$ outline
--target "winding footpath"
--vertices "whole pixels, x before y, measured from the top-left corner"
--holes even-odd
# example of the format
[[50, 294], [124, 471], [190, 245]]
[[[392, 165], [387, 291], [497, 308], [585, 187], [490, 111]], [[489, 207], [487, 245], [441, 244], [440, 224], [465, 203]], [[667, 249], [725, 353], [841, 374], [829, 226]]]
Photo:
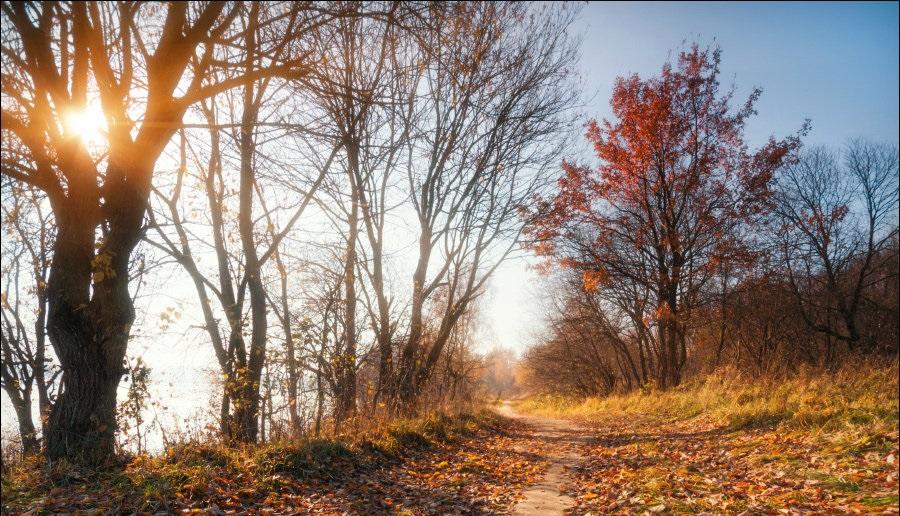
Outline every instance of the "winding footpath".
[[525, 516], [538, 515], [561, 514], [574, 505], [575, 500], [564, 491], [566, 486], [571, 480], [570, 473], [582, 457], [578, 450], [592, 441], [592, 437], [584, 430], [579, 428], [570, 421], [530, 416], [516, 412], [509, 401], [504, 401], [503, 405], [496, 410], [505, 417], [521, 421], [529, 427], [529, 441], [540, 443], [539, 449], [521, 449], [517, 451], [535, 454], [550, 464], [542, 479], [525, 490], [522, 498], [513, 509], [513, 514]]

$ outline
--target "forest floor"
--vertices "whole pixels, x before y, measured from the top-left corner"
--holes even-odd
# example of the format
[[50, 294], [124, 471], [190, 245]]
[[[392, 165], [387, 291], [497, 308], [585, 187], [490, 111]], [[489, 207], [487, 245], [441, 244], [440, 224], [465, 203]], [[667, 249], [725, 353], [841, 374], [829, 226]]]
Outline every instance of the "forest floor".
[[530, 399], [494, 405], [494, 412], [449, 417], [434, 415], [410, 421], [398, 421], [356, 439], [325, 439], [234, 448], [200, 443], [177, 445], [160, 455], [131, 457], [108, 471], [83, 471], [60, 462], [50, 466], [35, 460], [3, 465], [2, 514], [273, 514], [525, 514], [898, 514], [898, 382], [896, 366], [868, 374], [835, 375], [762, 384], [713, 376], [666, 392], [646, 392], [589, 400]]
[[540, 479], [551, 464], [538, 452], [544, 444], [528, 425], [487, 412], [449, 417], [436, 415], [412, 421], [397, 423], [357, 441], [321, 440], [294, 445], [264, 445], [242, 448], [229, 448], [213, 444], [186, 444], [171, 448], [159, 456], [137, 456], [111, 471], [85, 471], [60, 463], [49, 467], [37, 460], [6, 467], [2, 481], [3, 514], [206, 514], [212, 516], [227, 514], [380, 514], [403, 515], [436, 514], [508, 514], [525, 489]]
[[[714, 375], [667, 392], [645, 392], [587, 400], [531, 399], [504, 405], [499, 412], [516, 419], [531, 429], [530, 438], [542, 441], [538, 453], [553, 466], [517, 507], [524, 514], [589, 514], [898, 514], [898, 409], [897, 365], [888, 368], [776, 381], [750, 381]], [[554, 504], [545, 510], [532, 509], [544, 496]]]
[[507, 402], [497, 409], [506, 419], [451, 437], [423, 437], [413, 433], [403, 435], [403, 449], [394, 457], [380, 457], [378, 452], [360, 460], [358, 452], [326, 441], [303, 450], [271, 447], [251, 453], [199, 447], [181, 449], [158, 458], [136, 458], [120, 472], [87, 473], [74, 470], [35, 468], [3, 482], [3, 514], [226, 514], [523, 514], [752, 514], [853, 513], [898, 514], [897, 441], [873, 442], [854, 450], [833, 450], [802, 433], [780, 432], [773, 428], [726, 429], [703, 419], [663, 422], [646, 418], [615, 418], [570, 420], [523, 414]]
[[707, 420], [661, 422], [652, 418], [611, 418], [569, 421], [536, 416], [522, 416], [507, 404], [500, 412], [523, 421], [531, 431], [526, 434], [542, 443], [534, 450], [552, 465], [544, 477], [527, 489], [513, 513], [527, 515], [552, 514], [792, 514], [815, 513], [844, 514], [898, 514], [897, 440], [872, 447], [882, 451], [836, 450], [818, 444], [807, 435], [762, 428], [730, 430]]

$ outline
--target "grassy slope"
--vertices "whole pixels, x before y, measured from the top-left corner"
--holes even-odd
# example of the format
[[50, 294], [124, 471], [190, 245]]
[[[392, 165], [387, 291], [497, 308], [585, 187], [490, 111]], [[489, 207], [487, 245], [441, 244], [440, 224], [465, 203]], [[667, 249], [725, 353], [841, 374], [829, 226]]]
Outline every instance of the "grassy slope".
[[630, 506], [671, 510], [729, 512], [799, 508], [873, 512], [897, 512], [898, 366], [874, 367], [860, 364], [835, 373], [806, 372], [787, 379], [749, 380], [729, 371], [697, 379], [668, 392], [649, 391], [582, 400], [553, 397], [530, 398], [520, 403], [521, 410], [547, 416], [577, 419], [596, 428], [599, 444], [585, 452], [589, 458], [574, 487], [580, 510], [627, 511]]
[[579, 400], [548, 396], [528, 399], [522, 405], [523, 410], [544, 415], [589, 418], [604, 415], [648, 416], [669, 419], [711, 418], [733, 429], [776, 425], [785, 429], [803, 429], [839, 441], [843, 441], [896, 432], [898, 423], [898, 372], [897, 365], [860, 371], [849, 368], [829, 374], [807, 372], [788, 379], [746, 380], [733, 373], [723, 372], [688, 382], [673, 390], [665, 392], [644, 391], [632, 394]]
[[16, 465], [4, 474], [2, 484], [3, 512], [81, 512], [146, 513], [203, 510], [215, 515], [220, 511], [292, 513], [302, 512], [418, 514], [428, 512], [504, 510], [515, 498], [517, 492], [543, 469], [543, 464], [529, 462], [508, 453], [509, 439], [505, 431], [509, 424], [488, 411], [473, 415], [447, 416], [436, 414], [414, 420], [396, 421], [354, 439], [318, 439], [295, 444], [276, 444], [230, 448], [219, 445], [185, 444], [170, 449], [160, 456], [137, 456], [121, 467], [107, 472], [82, 471], [62, 463], [48, 466], [36, 460]]

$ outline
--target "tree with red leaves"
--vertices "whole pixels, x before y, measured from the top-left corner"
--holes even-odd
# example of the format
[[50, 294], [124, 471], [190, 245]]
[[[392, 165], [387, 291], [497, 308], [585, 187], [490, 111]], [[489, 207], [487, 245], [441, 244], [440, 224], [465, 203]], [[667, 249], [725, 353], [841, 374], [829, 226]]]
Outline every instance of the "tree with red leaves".
[[[799, 133], [781, 140], [772, 139], [756, 152], [749, 152], [743, 132], [762, 90], [755, 88], [739, 110], [731, 110], [735, 89], [721, 90], [719, 80], [720, 49], [701, 49], [696, 45], [678, 55], [677, 66], [665, 64], [659, 76], [647, 79], [634, 75], [617, 79], [611, 100], [615, 121], [588, 122], [586, 135], [601, 163], [595, 168], [565, 162], [554, 198], [537, 200], [534, 221], [528, 230], [535, 250], [556, 265], [581, 272], [584, 290], [603, 296], [605, 292], [617, 292], [605, 298], [618, 300], [621, 315], [631, 321], [633, 332], [646, 344], [656, 382], [663, 388], [679, 385], [688, 352], [691, 314], [704, 300], [723, 264], [747, 255], [743, 234], [770, 209], [772, 173], [793, 157], [808, 126], [804, 125]], [[622, 297], [621, 292], [640, 293]]]

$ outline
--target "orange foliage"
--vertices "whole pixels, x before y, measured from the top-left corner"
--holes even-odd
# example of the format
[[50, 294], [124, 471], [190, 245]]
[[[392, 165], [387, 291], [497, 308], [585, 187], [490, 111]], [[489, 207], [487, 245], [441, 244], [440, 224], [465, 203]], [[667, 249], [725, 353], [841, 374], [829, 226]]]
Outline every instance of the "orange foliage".
[[607, 278], [606, 274], [602, 271], [594, 270], [585, 270], [582, 275], [584, 289], [589, 292], [596, 291], [599, 285], [605, 282]]
[[[591, 121], [586, 124], [586, 135], [600, 161], [596, 168], [564, 161], [556, 195], [550, 199], [537, 199], [534, 210], [535, 221], [527, 230], [537, 254], [554, 257], [560, 267], [571, 268], [578, 264], [586, 271], [603, 270], [606, 263], [629, 261], [642, 253], [671, 269], [690, 261], [700, 272], [719, 265], [725, 256], [732, 260], [752, 258], [736, 236], [738, 228], [769, 210], [773, 172], [793, 157], [807, 128], [783, 140], [771, 139], [755, 153], [749, 153], [743, 135], [745, 123], [755, 112], [754, 106], [762, 91], [756, 88], [740, 108], [732, 111], [733, 89], [721, 93], [718, 81], [720, 50], [699, 49], [696, 45], [681, 53], [675, 66], [666, 63], [658, 76], [647, 79], [634, 75], [617, 79], [611, 101], [615, 120]], [[585, 287], [599, 284], [592, 272], [585, 272]]]

